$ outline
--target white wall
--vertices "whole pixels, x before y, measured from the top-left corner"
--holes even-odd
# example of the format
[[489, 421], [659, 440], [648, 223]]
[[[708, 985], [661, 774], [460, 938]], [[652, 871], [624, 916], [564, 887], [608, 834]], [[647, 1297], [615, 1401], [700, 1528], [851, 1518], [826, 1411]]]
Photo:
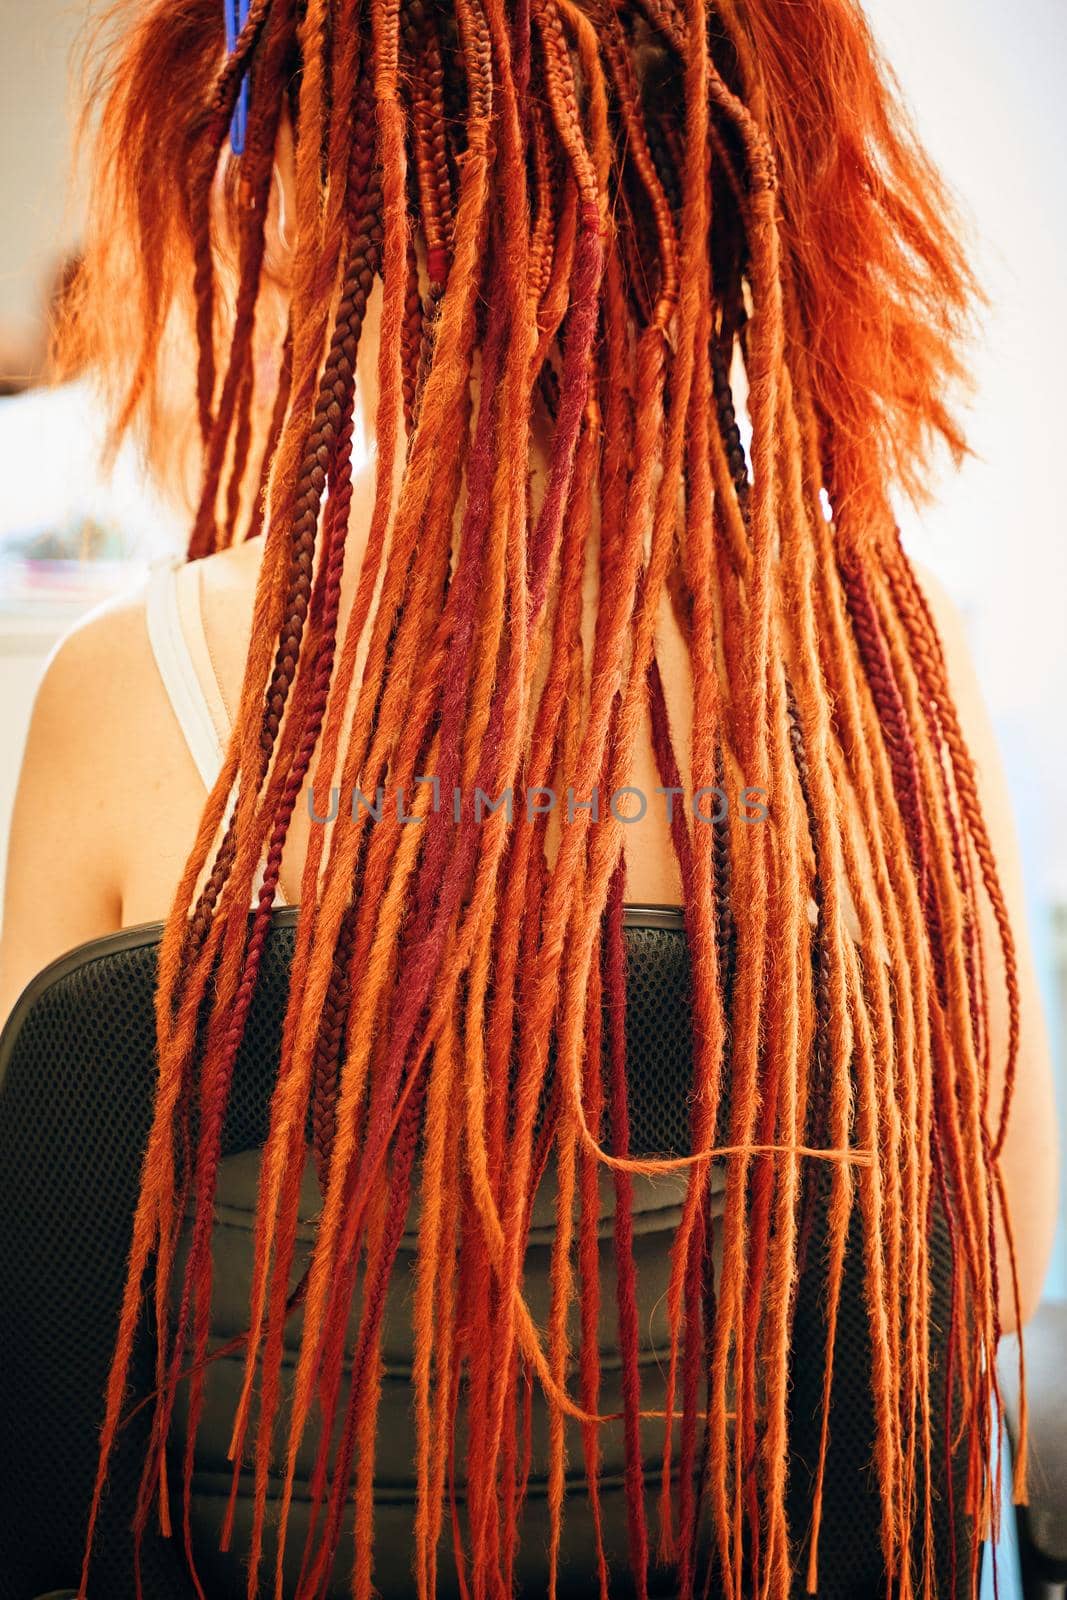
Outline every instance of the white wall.
[[76, 213], [66, 206], [67, 162], [70, 141], [68, 117], [68, 67], [71, 48], [90, 10], [89, 0], [0, 0], [0, 185], [0, 337], [21, 343], [34, 335], [45, 284], [78, 234]]
[[980, 387], [970, 433], [978, 458], [944, 484], [944, 500], [919, 526], [911, 520], [912, 546], [940, 571], [967, 611], [978, 668], [1016, 776], [1020, 819], [1033, 875], [1047, 897], [1067, 900], [1067, 772], [1067, 515], [1060, 481], [1067, 416], [1064, 394], [1067, 342], [1063, 271], [1067, 256], [1067, 122], [1063, 112], [1063, 86], [1067, 72], [1067, 6], [1056, 0], [929, 0], [869, 0], [868, 10], [906, 91], [926, 142], [959, 192], [975, 223], [975, 261], [993, 301], [976, 364]]

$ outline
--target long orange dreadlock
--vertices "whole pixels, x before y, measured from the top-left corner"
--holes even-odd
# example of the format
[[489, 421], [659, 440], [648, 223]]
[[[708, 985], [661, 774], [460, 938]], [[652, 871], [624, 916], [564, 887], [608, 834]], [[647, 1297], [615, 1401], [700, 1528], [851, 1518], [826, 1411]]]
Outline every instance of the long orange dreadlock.
[[[631, 1561], [639, 1594], [656, 1544], [694, 1594], [694, 1519], [707, 1509], [725, 1593], [789, 1594], [787, 1355], [814, 1168], [830, 1169], [823, 1427], [806, 1579], [814, 1589], [836, 1324], [850, 1217], [861, 1214], [884, 1555], [902, 1598], [932, 1593], [932, 1488], [945, 1447], [930, 1425], [928, 1218], [936, 1202], [949, 1220], [954, 1262], [950, 1353], [969, 1450], [968, 1506], [980, 1536], [995, 1513], [990, 1458], [998, 1324], [993, 1228], [1019, 1024], [1011, 934], [935, 627], [895, 533], [889, 488], [919, 496], [933, 442], [965, 448], [946, 402], [975, 288], [950, 227], [948, 198], [903, 121], [861, 14], [849, 0], [256, 0], [229, 56], [218, 0], [136, 0], [105, 60], [92, 231], [71, 338], [116, 384], [118, 430], [140, 416], [154, 436], [162, 350], [184, 312], [197, 330], [196, 404], [206, 465], [189, 554], [201, 557], [265, 522], [266, 539], [238, 719], [168, 919], [158, 961], [158, 1086], [106, 1410], [93, 1519], [105, 1484], [150, 1264], [159, 1334], [154, 1424], [137, 1516], [170, 1518], [165, 1449], [179, 1381], [189, 1383], [188, 1491], [210, 1326], [212, 1201], [231, 1076], [255, 987], [290, 822], [301, 790], [404, 788], [433, 771], [445, 794], [548, 786], [561, 768], [608, 793], [627, 783], [646, 706], [663, 783], [697, 790], [736, 773], [771, 796], [772, 827], [701, 828], [679, 807], [672, 824], [691, 960], [695, 1059], [691, 1156], [647, 1161], [627, 1155], [621, 825], [578, 808], [550, 868], [542, 817], [496, 811], [476, 827], [418, 800], [419, 829], [385, 817], [314, 832], [306, 861], [281, 1059], [261, 1167], [251, 1304], [230, 1456], [256, 1483], [249, 1594], [257, 1594], [287, 1317], [302, 1305], [278, 1540], [283, 1550], [299, 1448], [317, 1406], [322, 1420], [299, 1596], [318, 1594], [348, 1513], [356, 1518], [355, 1596], [372, 1593], [372, 1513], [383, 1308], [414, 1184], [422, 1196], [413, 1300], [418, 1592], [432, 1595], [464, 1381], [468, 1495], [464, 1566], [474, 1596], [511, 1581], [523, 1479], [520, 1410], [535, 1380], [549, 1405], [552, 1563], [559, 1549], [567, 1424], [578, 1425], [598, 1529], [597, 1170], [613, 1172]], [[659, 1540], [645, 1524], [629, 1189], [633, 1176], [679, 1169], [689, 1178], [670, 1261], [669, 1348]], [[376, 496], [354, 606], [338, 632], [351, 494], [356, 350], [374, 279], [382, 279]], [[255, 374], [275, 145], [287, 109], [297, 148], [291, 282], [276, 393], [262, 397]], [[977, 884], [991, 897], [1002, 941], [1011, 1017], [1006, 1096], [992, 1107]], [[691, 770], [679, 772], [656, 657], [656, 617], [669, 594], [693, 662]], [[532, 1194], [551, 1155], [560, 1185], [549, 1326], [537, 1327], [522, 1290]], [[290, 1289], [308, 1117], [324, 1196], [308, 1274]], [[722, 1272], [709, 1293], [706, 1204], [713, 1157], [727, 1165]], [[587, 650], [578, 621], [595, 505], [600, 526], [596, 635]], [[534, 507], [527, 485], [532, 416], [552, 419], [547, 487]], [[194, 1217], [173, 1339], [166, 1313], [186, 1206]], [[221, 293], [216, 176], [222, 165], [233, 294]], [[225, 141], [241, 85], [249, 91], [247, 146], [238, 163]], [[347, 1319], [358, 1286], [361, 1306], [350, 1390], [342, 1401]], [[752, 457], [742, 447], [732, 388], [744, 367]], [[728, 1134], [717, 1135], [728, 1050]], [[863, 938], [847, 933], [847, 893]]]

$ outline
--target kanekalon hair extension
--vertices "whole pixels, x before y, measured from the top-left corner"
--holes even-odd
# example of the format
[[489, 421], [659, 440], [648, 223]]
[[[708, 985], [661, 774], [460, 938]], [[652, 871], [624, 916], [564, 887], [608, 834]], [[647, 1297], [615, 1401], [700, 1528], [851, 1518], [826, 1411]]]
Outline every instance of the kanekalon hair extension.
[[[91, 226], [65, 349], [108, 383], [117, 432], [136, 424], [158, 457], [165, 355], [182, 331], [196, 344], [187, 395], [204, 456], [189, 557], [264, 532], [253, 626], [236, 725], [174, 899], [158, 957], [158, 1085], [106, 1405], [82, 1595], [147, 1284], [157, 1309], [156, 1389], [135, 1533], [156, 1516], [193, 1561], [189, 1500], [209, 1352], [213, 1206], [228, 1096], [277, 894], [282, 854], [301, 794], [405, 793], [421, 826], [364, 810], [311, 832], [279, 1064], [262, 1160], [246, 1335], [226, 1347], [241, 1368], [224, 1544], [241, 1485], [255, 1497], [247, 1593], [280, 1595], [299, 1451], [316, 1438], [297, 1600], [322, 1594], [346, 1529], [355, 1532], [354, 1597], [373, 1593], [375, 1464], [386, 1299], [414, 1194], [419, 1202], [411, 1313], [416, 1496], [411, 1559], [419, 1595], [432, 1596], [444, 1540], [472, 1597], [511, 1589], [531, 1464], [534, 1392], [547, 1407], [550, 1592], [554, 1592], [571, 1467], [581, 1453], [591, 1510], [590, 1591], [610, 1592], [601, 1507], [602, 1428], [622, 1430], [630, 1573], [641, 1596], [657, 1560], [675, 1564], [681, 1594], [788, 1596], [796, 1564], [816, 1592], [835, 1346], [847, 1240], [857, 1218], [870, 1335], [874, 1446], [885, 1570], [901, 1600], [933, 1596], [933, 1490], [964, 1448], [975, 1548], [994, 1518], [999, 1163], [1014, 1074], [1019, 1006], [1011, 932], [934, 621], [895, 532], [890, 491], [921, 497], [934, 444], [965, 449], [949, 404], [975, 287], [951, 225], [949, 198], [905, 123], [862, 16], [851, 0], [256, 0], [229, 55], [218, 0], [117, 5], [101, 53]], [[454, 819], [446, 797], [574, 784], [581, 799], [628, 784], [645, 716], [663, 786], [763, 790], [772, 826], [701, 826], [684, 805], [671, 818], [690, 958], [693, 1035], [690, 1154], [634, 1151], [628, 1122], [623, 825], [580, 806], [550, 857], [545, 817], [522, 806]], [[816, 1251], [824, 1271], [823, 1428], [805, 1527], [788, 1523], [788, 1365], [797, 1280]], [[685, 1177], [664, 1305], [670, 1340], [659, 1409], [642, 1393], [632, 1199], [638, 1177]], [[356, 365], [368, 300], [381, 292], [374, 503], [350, 611], [341, 608], [352, 498]], [[993, 904], [1011, 1022], [1004, 1098], [992, 1105], [978, 893]], [[945, 1429], [932, 1425], [930, 1230], [936, 1212], [949, 1230], [953, 1265]], [[551, 1163], [559, 1189], [547, 1324], [534, 1319], [522, 1275], [535, 1191]], [[692, 734], [682, 760], [657, 654], [668, 607], [690, 658]], [[282, 314], [271, 233], [279, 142], [291, 132], [295, 169]], [[308, 1131], [322, 1196], [308, 1268], [293, 1273]], [[598, 1333], [605, 1315], [616, 1323], [623, 1411], [604, 1413]], [[614, 1191], [614, 1290], [600, 1283], [601, 1169]], [[189, 1419], [180, 1485], [168, 1482], [167, 1439], [182, 1386]], [[297, 1306], [303, 1318], [295, 1370], [283, 1375], [284, 1335]], [[248, 140], [238, 160], [226, 135], [244, 89]], [[273, 1562], [265, 1561], [267, 1498], [281, 1482]], [[535, 432], [548, 443], [543, 488], [528, 482]], [[581, 631], [589, 552], [595, 572], [595, 627]], [[641, 1437], [660, 1423], [663, 1458], [650, 1468]], [[725, 1179], [722, 1217], [707, 1206], [714, 1174]], [[256, 360], [277, 325], [275, 361]]]

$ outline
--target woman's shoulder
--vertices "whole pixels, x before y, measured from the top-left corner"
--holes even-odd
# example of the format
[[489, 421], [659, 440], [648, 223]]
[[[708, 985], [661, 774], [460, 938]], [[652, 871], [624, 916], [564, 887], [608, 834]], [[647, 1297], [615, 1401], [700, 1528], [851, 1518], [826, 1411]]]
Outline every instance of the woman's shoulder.
[[126, 698], [150, 659], [145, 624], [147, 579], [143, 576], [83, 614], [57, 641], [47, 659], [36, 697], [36, 712], [43, 703], [74, 718], [94, 704], [99, 713], [115, 698]]
[[144, 760], [146, 737], [159, 722], [159, 708], [150, 705], [152, 665], [143, 620], [144, 600], [134, 588], [97, 607], [62, 637], [51, 652], [34, 698], [10, 824], [0, 969], [0, 1013], [5, 1013], [24, 983], [59, 952], [120, 926], [122, 903], [122, 843], [130, 828], [131, 764]]
[[205, 606], [253, 603], [264, 541], [260, 537], [187, 564], [178, 552], [158, 558], [127, 585], [92, 608], [62, 635], [48, 657], [39, 692], [58, 688], [64, 692], [57, 697], [67, 701], [75, 688], [86, 694], [106, 694], [110, 685], [129, 691], [134, 677], [150, 660], [146, 615], [150, 585], [157, 583], [185, 584], [196, 578]]
[[178, 553], [157, 559], [120, 591], [102, 601], [65, 632], [50, 652], [35, 698], [32, 720], [41, 735], [40, 748], [57, 752], [87, 745], [95, 752], [95, 767], [132, 773], [143, 756], [157, 766], [157, 758], [181, 747], [176, 739], [160, 653], [167, 611], [176, 617], [183, 607], [177, 596], [183, 584], [197, 583], [207, 613], [222, 605], [233, 619], [246, 592], [250, 612], [258, 563], [258, 552], [226, 550], [188, 565]]
[[206, 592], [254, 592], [263, 555], [265, 536], [261, 534], [253, 538], [224, 548], [194, 563]]

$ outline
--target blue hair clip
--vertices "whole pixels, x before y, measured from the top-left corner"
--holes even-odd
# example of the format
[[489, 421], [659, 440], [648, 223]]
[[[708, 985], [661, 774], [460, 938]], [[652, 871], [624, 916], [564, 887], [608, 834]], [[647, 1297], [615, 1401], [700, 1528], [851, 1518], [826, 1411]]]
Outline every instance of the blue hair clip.
[[[230, 144], [234, 155], [239, 156], [243, 153], [248, 119], [248, 77], [246, 73], [243, 79], [231, 121]], [[237, 40], [247, 20], [250, 7], [250, 0], [223, 0], [226, 29], [227, 52], [232, 54], [236, 47]]]

